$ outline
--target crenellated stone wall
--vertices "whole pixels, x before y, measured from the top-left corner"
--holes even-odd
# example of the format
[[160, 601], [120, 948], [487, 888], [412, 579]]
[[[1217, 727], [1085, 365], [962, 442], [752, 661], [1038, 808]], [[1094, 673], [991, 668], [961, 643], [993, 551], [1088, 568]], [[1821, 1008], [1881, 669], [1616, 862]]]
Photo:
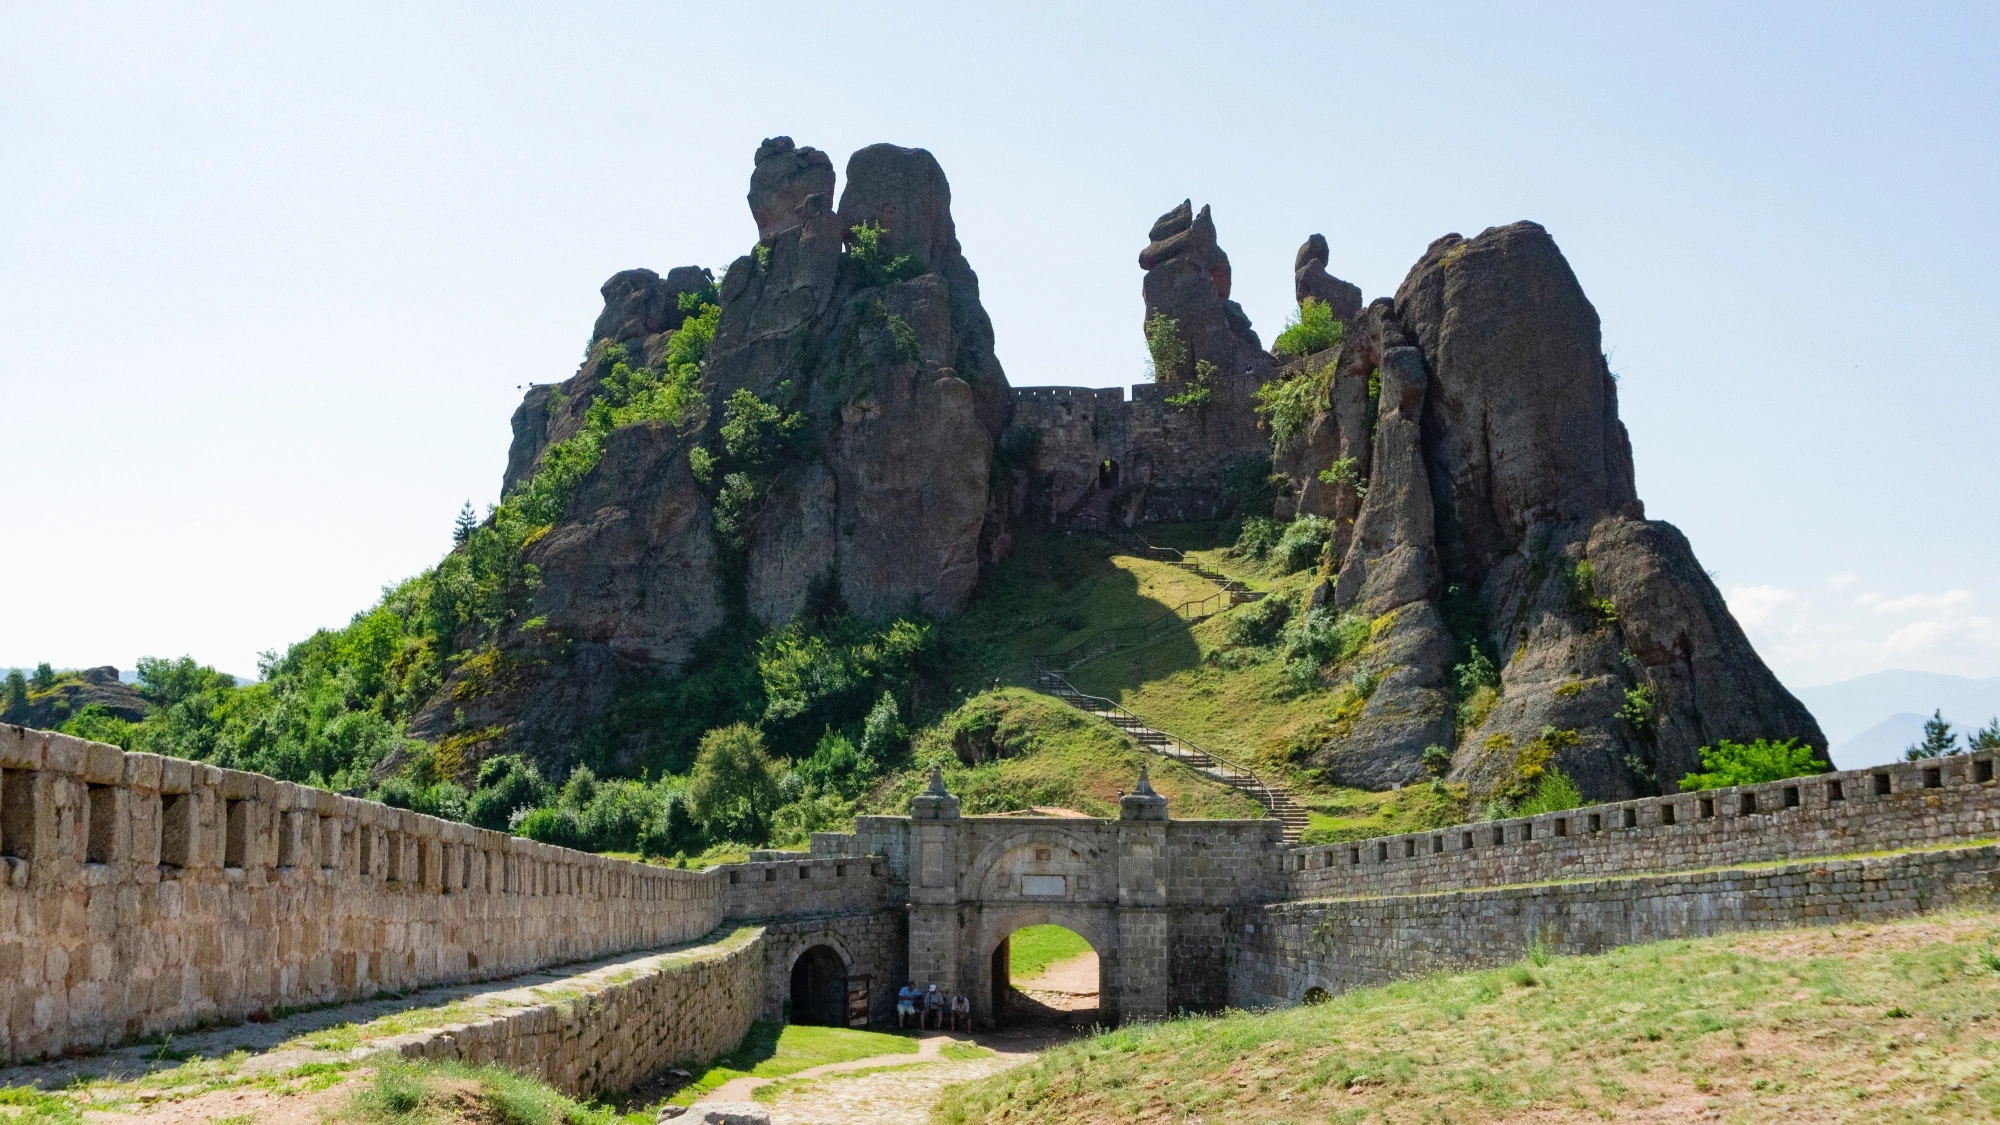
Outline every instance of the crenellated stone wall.
[[723, 922], [725, 871], [680, 871], [594, 856], [245, 773], [117, 749], [53, 733], [0, 724], [0, 1059], [34, 1058], [197, 1025], [445, 982], [503, 977], [533, 968], [691, 941]]
[[1129, 402], [1123, 388], [1027, 387], [1013, 389], [1014, 425], [1038, 435], [1027, 506], [1031, 517], [1057, 523], [1094, 522], [1127, 524], [1216, 518], [1228, 513], [1232, 500], [1227, 478], [1232, 468], [1268, 454], [1268, 439], [1257, 427], [1251, 403], [1258, 382], [1253, 376], [1218, 376], [1215, 400], [1199, 410], [1180, 410], [1166, 404], [1173, 385], [1134, 384]]
[[1444, 829], [1287, 850], [1283, 897], [1381, 895], [1685, 870], [1813, 856], [1828, 856], [2000, 837], [2000, 786], [1994, 785], [1995, 755], [1988, 753], [1902, 763], [1742, 787], [1675, 794]]
[[1246, 908], [1237, 913], [1230, 937], [1230, 1004], [1247, 1009], [1301, 1004], [1311, 988], [1333, 993], [1428, 973], [1502, 964], [1521, 959], [1538, 939], [1558, 954], [1593, 954], [1625, 945], [1730, 932], [1878, 920], [1970, 904], [1990, 904], [2000, 890], [2000, 846], [1990, 844], [1844, 859], [1817, 859], [1771, 867], [1742, 867], [1425, 893], [1284, 902]]

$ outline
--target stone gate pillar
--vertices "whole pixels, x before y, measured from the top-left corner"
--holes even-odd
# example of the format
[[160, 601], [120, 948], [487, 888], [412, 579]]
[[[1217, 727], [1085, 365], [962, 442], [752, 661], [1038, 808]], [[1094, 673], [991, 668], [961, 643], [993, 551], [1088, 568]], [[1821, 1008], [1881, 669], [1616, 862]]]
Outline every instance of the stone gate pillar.
[[933, 767], [927, 789], [910, 801], [911, 824], [909, 901], [909, 980], [924, 986], [935, 983], [949, 995], [962, 991], [959, 969], [961, 938], [958, 891], [960, 836], [960, 800], [946, 791], [939, 768]]
[[1107, 1021], [1159, 1017], [1171, 1013], [1168, 916], [1166, 891], [1168, 807], [1166, 799], [1155, 792], [1143, 766], [1135, 790], [1122, 798], [1118, 836], [1117, 973], [1108, 990], [1116, 994], [1104, 997]]

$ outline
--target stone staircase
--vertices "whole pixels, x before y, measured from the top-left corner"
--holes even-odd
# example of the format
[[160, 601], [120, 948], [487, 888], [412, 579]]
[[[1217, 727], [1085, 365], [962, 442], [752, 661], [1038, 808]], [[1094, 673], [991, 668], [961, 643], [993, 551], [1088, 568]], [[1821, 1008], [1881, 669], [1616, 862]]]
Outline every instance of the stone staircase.
[[1308, 824], [1308, 813], [1284, 786], [1259, 778], [1254, 772], [1178, 736], [1153, 727], [1114, 701], [1081, 692], [1059, 673], [1037, 669], [1034, 675], [1034, 689], [1055, 697], [1122, 730], [1150, 752], [1178, 761], [1215, 781], [1242, 791], [1263, 806], [1267, 813], [1283, 825], [1283, 838], [1288, 842], [1297, 842]]
[[1031, 656], [1031, 686], [1124, 730], [1148, 751], [1182, 762], [1211, 779], [1238, 789], [1259, 802], [1270, 816], [1281, 822], [1286, 842], [1297, 842], [1308, 824], [1308, 814], [1285, 786], [1258, 777], [1253, 771], [1167, 731], [1150, 726], [1142, 718], [1108, 698], [1088, 695], [1075, 688], [1062, 674], [1117, 649], [1144, 645], [1235, 605], [1261, 600], [1264, 594], [1175, 549], [1152, 546], [1134, 532], [1120, 531], [1110, 537], [1136, 555], [1174, 565], [1214, 582], [1222, 590], [1206, 599], [1187, 602], [1140, 626], [1108, 627], [1065, 651]]

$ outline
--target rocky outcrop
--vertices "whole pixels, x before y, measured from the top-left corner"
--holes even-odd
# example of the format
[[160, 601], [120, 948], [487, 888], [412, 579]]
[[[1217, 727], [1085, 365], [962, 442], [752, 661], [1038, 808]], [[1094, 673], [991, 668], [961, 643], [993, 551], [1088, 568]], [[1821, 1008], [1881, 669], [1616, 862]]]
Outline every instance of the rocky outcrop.
[[[1284, 464], [1300, 480], [1302, 509], [1330, 506], [1307, 482], [1337, 454], [1352, 456], [1365, 447], [1366, 495], [1349, 535], [1335, 541], [1340, 568], [1313, 598], [1375, 623], [1361, 666], [1373, 688], [1359, 713], [1320, 743], [1312, 757], [1342, 781], [1373, 787], [1421, 779], [1426, 746], [1453, 747], [1451, 771], [1477, 794], [1500, 792], [1545, 763], [1569, 772], [1589, 798], [1619, 798], [1666, 788], [1699, 763], [1698, 748], [1721, 739], [1798, 738], [1825, 753], [1823, 733], [1757, 656], [1678, 529], [1643, 517], [1613, 378], [1602, 355], [1597, 316], [1552, 238], [1537, 224], [1517, 222], [1468, 240], [1453, 234], [1434, 243], [1404, 281], [1392, 305], [1379, 302], [1354, 318], [1325, 407]], [[1498, 670], [1498, 692], [1475, 699], [1475, 650]], [[1379, 398], [1355, 402], [1350, 392], [1378, 370]], [[1372, 430], [1365, 443], [1353, 434], [1358, 423]]]
[[[540, 581], [522, 618], [534, 628], [510, 630], [480, 680], [462, 671], [412, 727], [420, 736], [498, 730], [490, 747], [557, 757], [601, 720], [627, 682], [683, 666], [704, 638], [732, 622], [780, 625], [805, 607], [809, 591], [831, 589], [852, 612], [875, 617], [915, 609], [938, 616], [955, 614], [970, 597], [984, 559], [1005, 542], [1006, 505], [993, 502], [993, 450], [1010, 417], [1011, 397], [973, 272], [958, 245], [944, 171], [927, 151], [879, 144], [853, 154], [837, 209], [831, 161], [780, 136], [759, 146], [748, 196], [760, 241], [722, 274], [719, 319], [701, 371], [708, 421], [688, 427], [643, 422], [612, 431], [560, 520], [525, 548]], [[507, 480], [510, 489], [531, 478], [543, 451], [577, 431], [618, 351], [633, 365], [659, 366], [680, 320], [678, 295], [711, 285], [707, 272], [684, 266], [661, 278], [647, 270], [626, 271], [607, 281], [590, 357], [561, 388], [536, 387], [517, 412]], [[779, 447], [733, 454], [721, 428], [733, 397], [743, 391], [798, 422]], [[718, 465], [703, 479], [690, 456], [697, 446]], [[880, 247], [862, 247], [854, 232], [865, 225]]]
[[50, 729], [58, 728], [89, 706], [99, 706], [110, 717], [132, 723], [141, 722], [150, 709], [149, 703], [138, 691], [121, 680], [118, 670], [113, 665], [80, 670], [73, 678], [65, 678], [47, 692], [33, 695], [33, 700], [16, 721], [29, 726]]
[[1190, 200], [1159, 217], [1149, 232], [1150, 243], [1139, 255], [1139, 266], [1147, 272], [1142, 285], [1147, 323], [1159, 314], [1176, 320], [1189, 356], [1179, 370], [1154, 373], [1161, 383], [1191, 380], [1201, 360], [1215, 364], [1218, 375], [1268, 377], [1275, 365], [1240, 305], [1230, 299], [1232, 276], [1228, 257], [1219, 246], [1210, 208], [1205, 204], [1198, 214], [1192, 211]]
[[1323, 235], [1315, 233], [1299, 248], [1294, 262], [1295, 300], [1302, 305], [1308, 297], [1328, 305], [1336, 319], [1344, 323], [1353, 319], [1361, 310], [1363, 293], [1359, 287], [1331, 275], [1326, 269], [1329, 259], [1329, 247]]
[[667, 341], [687, 318], [678, 301], [683, 294], [698, 294], [715, 285], [711, 271], [697, 265], [673, 268], [664, 278], [649, 269], [624, 270], [614, 275], [599, 288], [605, 304], [592, 330], [592, 345], [578, 374], [564, 384], [541, 384], [531, 387], [511, 419], [513, 438], [503, 479], [502, 495], [528, 480], [545, 448], [577, 434], [603, 375], [612, 370], [620, 353], [607, 345], [616, 345], [632, 363], [656, 367], [664, 357]]

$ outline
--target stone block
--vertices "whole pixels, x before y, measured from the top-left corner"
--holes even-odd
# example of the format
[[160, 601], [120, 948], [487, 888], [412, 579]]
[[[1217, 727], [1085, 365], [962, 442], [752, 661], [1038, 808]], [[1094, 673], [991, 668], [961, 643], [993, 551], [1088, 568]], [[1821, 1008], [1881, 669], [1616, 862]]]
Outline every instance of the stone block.
[[85, 756], [83, 767], [84, 779], [89, 783], [99, 785], [117, 785], [123, 782], [125, 774], [124, 752], [115, 746], [87, 741], [84, 745]]
[[44, 732], [11, 724], [0, 724], [0, 768], [27, 770], [39, 770], [43, 767], [46, 736]]

